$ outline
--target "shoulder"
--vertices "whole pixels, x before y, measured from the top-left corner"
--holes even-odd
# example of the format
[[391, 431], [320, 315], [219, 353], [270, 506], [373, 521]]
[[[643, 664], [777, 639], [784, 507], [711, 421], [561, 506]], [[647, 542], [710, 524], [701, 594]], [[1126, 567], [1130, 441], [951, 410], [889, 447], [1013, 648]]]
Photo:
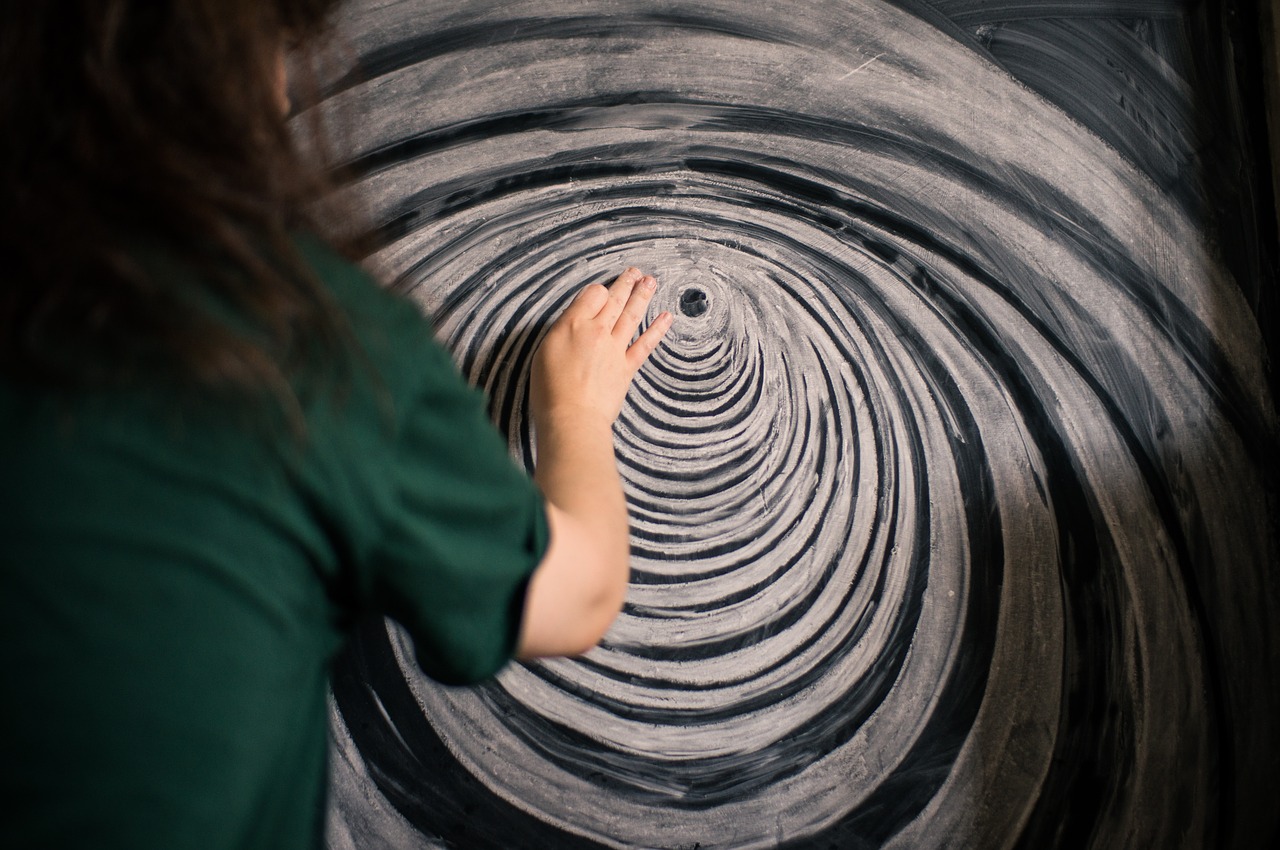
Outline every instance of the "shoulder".
[[346, 316], [362, 357], [389, 389], [404, 389], [405, 383], [419, 385], [424, 380], [443, 380], [451, 383], [462, 380], [445, 348], [437, 341], [429, 318], [410, 300], [388, 289], [357, 264], [347, 259], [316, 236], [300, 236], [296, 243], [304, 261], [325, 286], [328, 292]]
[[[304, 262], [327, 288], [330, 294], [355, 322], [391, 323], [407, 332], [424, 332], [430, 335], [429, 321], [408, 300], [386, 289], [366, 271], [318, 237], [304, 234], [296, 237], [295, 244]], [[357, 326], [357, 331], [364, 330], [363, 326]]]

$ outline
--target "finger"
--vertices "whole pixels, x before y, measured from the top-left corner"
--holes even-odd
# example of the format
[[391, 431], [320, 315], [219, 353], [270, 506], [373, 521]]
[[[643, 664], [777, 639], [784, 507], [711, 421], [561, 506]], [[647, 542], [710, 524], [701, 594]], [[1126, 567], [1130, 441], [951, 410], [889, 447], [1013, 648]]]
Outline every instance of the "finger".
[[656, 288], [656, 281], [652, 276], [644, 275], [633, 287], [622, 312], [613, 328], [613, 333], [616, 338], [629, 341], [646, 314], [648, 306]]
[[598, 318], [609, 328], [614, 327], [626, 304], [635, 285], [644, 275], [637, 268], [627, 268], [609, 287], [609, 298], [598, 314]]
[[589, 317], [597, 316], [609, 299], [609, 290], [601, 284], [591, 284], [586, 286], [579, 292], [566, 310], [566, 314], [574, 314]]
[[638, 370], [657, 347], [663, 337], [673, 324], [673, 315], [668, 312], [662, 312], [649, 326], [629, 347], [626, 354], [627, 361], [633, 371]]

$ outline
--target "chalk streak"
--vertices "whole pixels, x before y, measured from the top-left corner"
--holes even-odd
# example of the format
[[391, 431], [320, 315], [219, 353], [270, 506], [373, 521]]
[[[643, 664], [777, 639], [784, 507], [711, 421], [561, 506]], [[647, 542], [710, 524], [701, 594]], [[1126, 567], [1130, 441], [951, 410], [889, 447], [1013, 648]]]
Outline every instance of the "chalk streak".
[[881, 58], [886, 54], [882, 52], [868, 60], [842, 76], [840, 79], [843, 80], [862, 70], [870, 65], [877, 60]]

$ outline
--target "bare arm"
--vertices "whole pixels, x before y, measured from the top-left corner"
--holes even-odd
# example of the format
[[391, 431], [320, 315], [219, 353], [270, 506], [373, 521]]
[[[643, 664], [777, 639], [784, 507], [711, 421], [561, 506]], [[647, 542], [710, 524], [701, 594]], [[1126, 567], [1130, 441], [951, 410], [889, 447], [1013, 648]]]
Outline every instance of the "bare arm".
[[597, 644], [621, 608], [629, 577], [629, 532], [626, 506], [614, 454], [612, 428], [633, 377], [671, 325], [671, 314], [663, 313], [633, 344], [631, 339], [642, 320], [656, 283], [635, 269], [628, 269], [607, 288], [596, 284], [585, 288], [548, 333], [534, 359], [531, 388], [531, 405], [537, 439], [536, 481], [546, 497], [551, 543], [533, 575], [526, 599], [517, 653], [521, 658], [581, 654]]

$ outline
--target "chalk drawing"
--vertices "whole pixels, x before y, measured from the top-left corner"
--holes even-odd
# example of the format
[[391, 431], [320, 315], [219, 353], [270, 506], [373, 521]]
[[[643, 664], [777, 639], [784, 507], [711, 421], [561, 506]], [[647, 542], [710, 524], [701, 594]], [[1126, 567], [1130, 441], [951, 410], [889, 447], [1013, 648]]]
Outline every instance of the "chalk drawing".
[[[355, 183], [381, 229], [373, 262], [429, 314], [469, 380], [484, 388], [516, 458], [535, 461], [525, 409], [529, 360], [548, 324], [580, 286], [636, 264], [663, 284], [651, 308], [678, 316], [671, 334], [638, 379], [615, 433], [633, 521], [633, 577], [625, 611], [602, 645], [582, 659], [513, 666], [480, 688], [444, 688], [421, 676], [395, 627], [369, 628], [335, 676], [333, 848], [1248, 847], [1269, 827], [1267, 780], [1275, 751], [1276, 544], [1268, 523], [1277, 419], [1262, 369], [1264, 344], [1242, 284], [1200, 227], [1205, 189], [1176, 180], [1199, 156], [1183, 117], [1191, 98], [1138, 25], [1110, 23], [1105, 44], [1073, 22], [1092, 86], [1121, 73], [1106, 58], [1122, 48], [1151, 60], [1118, 110], [1068, 102], [1069, 79], [1046, 96], [1049, 62], [1028, 53], [1054, 4], [1021, 3], [1029, 23], [986, 27], [979, 3], [917, 4], [916, 13], [872, 0], [813, 2], [358, 2], [343, 21], [360, 69], [333, 81], [329, 104], [350, 117]], [[1118, 4], [1160, 20], [1176, 3]]]

